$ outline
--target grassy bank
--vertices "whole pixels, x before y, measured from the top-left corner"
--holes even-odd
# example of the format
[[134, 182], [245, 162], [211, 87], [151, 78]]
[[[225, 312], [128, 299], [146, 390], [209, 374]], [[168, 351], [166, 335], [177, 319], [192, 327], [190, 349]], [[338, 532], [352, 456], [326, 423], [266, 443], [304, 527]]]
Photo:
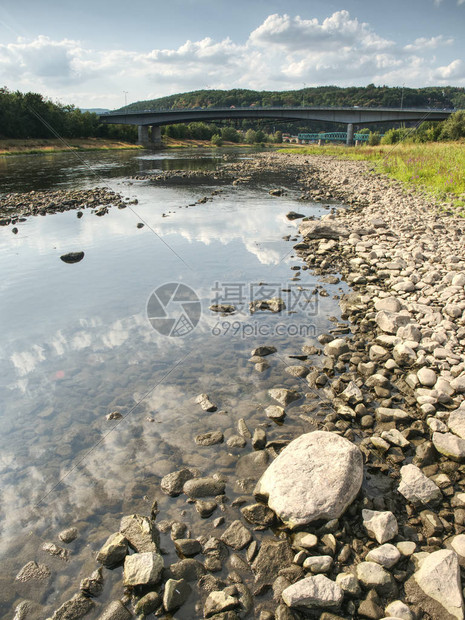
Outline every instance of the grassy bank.
[[[37, 139], [25, 140], [5, 139], [0, 141], [0, 156], [7, 156], [29, 154], [34, 154], [64, 152], [71, 150], [59, 140], [55, 139]], [[139, 149], [141, 147], [137, 145], [114, 140], [94, 138], [86, 138], [84, 139], [71, 139], [67, 141], [72, 150], [81, 151], [108, 150]]]
[[372, 161], [376, 172], [386, 174], [409, 185], [418, 187], [432, 192], [439, 198], [443, 199], [454, 196], [460, 196], [465, 201], [465, 141], [458, 142], [410, 143], [402, 143], [394, 145], [366, 146], [350, 148], [343, 146], [330, 145], [305, 147], [285, 152], [292, 152], [311, 155], [328, 155], [351, 160]]

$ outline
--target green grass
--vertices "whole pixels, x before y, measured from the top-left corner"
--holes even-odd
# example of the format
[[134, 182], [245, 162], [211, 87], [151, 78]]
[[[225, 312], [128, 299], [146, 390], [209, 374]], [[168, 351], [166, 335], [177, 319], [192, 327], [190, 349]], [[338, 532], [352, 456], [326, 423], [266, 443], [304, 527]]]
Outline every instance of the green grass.
[[393, 145], [382, 145], [374, 147], [365, 146], [350, 148], [343, 146], [329, 145], [320, 147], [316, 146], [295, 149], [287, 152], [309, 155], [328, 155], [343, 159], [374, 162], [374, 172], [383, 173], [408, 185], [417, 187], [431, 192], [439, 199], [451, 198], [465, 194], [465, 141], [459, 142], [405, 143]]

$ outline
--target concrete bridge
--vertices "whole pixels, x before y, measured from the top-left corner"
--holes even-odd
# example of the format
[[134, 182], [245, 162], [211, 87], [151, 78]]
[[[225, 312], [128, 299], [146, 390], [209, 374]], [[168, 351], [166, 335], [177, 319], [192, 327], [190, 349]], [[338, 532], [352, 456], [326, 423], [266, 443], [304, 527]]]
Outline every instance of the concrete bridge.
[[[230, 119], [271, 119], [283, 121], [320, 121], [347, 124], [347, 145], [353, 144], [354, 132], [354, 125], [367, 125], [371, 123], [424, 121], [429, 120], [444, 120], [456, 110], [446, 109], [392, 108], [341, 107], [252, 107], [172, 109], [148, 110], [133, 112], [111, 112], [100, 116], [100, 122], [108, 124], [120, 124], [137, 125], [139, 132], [139, 143], [148, 146], [161, 146], [161, 126], [169, 124], [186, 123], [203, 121], [208, 122]], [[149, 136], [149, 127], [152, 128]]]

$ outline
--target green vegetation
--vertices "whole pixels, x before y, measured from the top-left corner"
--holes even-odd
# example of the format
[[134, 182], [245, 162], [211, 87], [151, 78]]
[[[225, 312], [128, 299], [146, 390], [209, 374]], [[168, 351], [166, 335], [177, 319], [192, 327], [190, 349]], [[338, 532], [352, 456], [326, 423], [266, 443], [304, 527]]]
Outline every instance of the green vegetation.
[[42, 95], [35, 93], [10, 92], [7, 88], [0, 88], [0, 138], [31, 139], [53, 138], [57, 136], [68, 139], [98, 137], [133, 142], [137, 141], [137, 127], [126, 125], [104, 125], [100, 123], [98, 115], [94, 113], [82, 112], [73, 106], [57, 104], [45, 99]]
[[407, 88], [369, 85], [365, 87], [354, 87], [342, 88], [334, 86], [327, 86], [288, 91], [258, 91], [242, 89], [220, 90], [202, 90], [172, 95], [156, 99], [136, 102], [122, 108], [120, 110], [135, 111], [149, 109], [178, 108], [239, 107], [262, 106], [301, 106], [304, 100], [306, 106], [373, 106], [400, 107], [402, 98], [403, 107], [465, 108], [465, 89], [461, 87], [445, 87]]
[[405, 142], [392, 145], [364, 146], [353, 148], [331, 145], [320, 147], [316, 146], [300, 148], [285, 151], [308, 155], [329, 155], [344, 159], [367, 161], [372, 161], [376, 172], [386, 174], [409, 185], [428, 190], [440, 199], [445, 199], [448, 195], [463, 196], [465, 192], [465, 140], [450, 142], [445, 141], [425, 143]]

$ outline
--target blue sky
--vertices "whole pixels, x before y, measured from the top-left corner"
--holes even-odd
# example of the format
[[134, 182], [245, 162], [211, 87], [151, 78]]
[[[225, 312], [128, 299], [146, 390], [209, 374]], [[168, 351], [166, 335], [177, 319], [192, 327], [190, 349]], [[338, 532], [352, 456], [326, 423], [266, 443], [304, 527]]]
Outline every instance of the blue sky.
[[126, 97], [128, 102], [203, 88], [248, 88], [281, 90], [328, 84], [347, 85], [385, 84], [394, 86], [465, 85], [465, 0], [347, 0], [343, 2], [328, 0], [168, 0], [112, 0], [47, 0], [45, 5], [35, 0], [2, 0], [0, 7], [0, 84], [13, 89], [38, 91], [54, 99], [84, 107], [121, 107]]

